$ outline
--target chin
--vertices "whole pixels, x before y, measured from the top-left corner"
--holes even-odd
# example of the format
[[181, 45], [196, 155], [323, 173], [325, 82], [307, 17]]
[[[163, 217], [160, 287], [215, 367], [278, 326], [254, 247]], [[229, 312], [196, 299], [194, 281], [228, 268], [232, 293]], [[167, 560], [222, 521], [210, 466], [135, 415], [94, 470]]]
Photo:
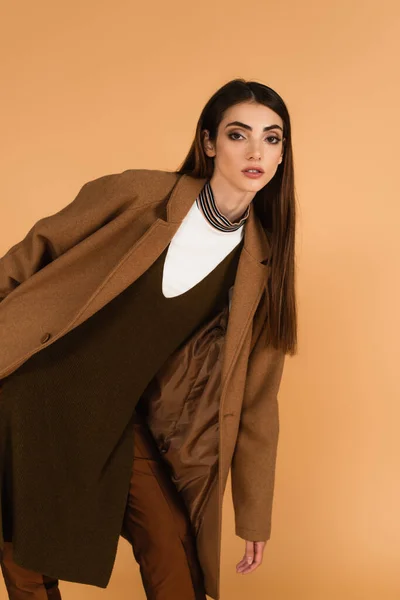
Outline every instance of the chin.
[[266, 183], [262, 178], [258, 179], [249, 179], [244, 176], [243, 177], [244, 181], [242, 181], [242, 187], [246, 189], [253, 190], [257, 188], [261, 189]]

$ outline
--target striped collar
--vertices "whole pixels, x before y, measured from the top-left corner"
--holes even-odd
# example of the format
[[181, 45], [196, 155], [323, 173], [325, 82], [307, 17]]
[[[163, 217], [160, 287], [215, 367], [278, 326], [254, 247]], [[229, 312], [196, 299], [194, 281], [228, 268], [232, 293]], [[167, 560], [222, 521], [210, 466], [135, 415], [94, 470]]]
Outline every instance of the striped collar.
[[211, 225], [220, 231], [229, 232], [235, 231], [243, 226], [249, 215], [250, 206], [248, 206], [244, 214], [238, 222], [232, 222], [218, 210], [211, 187], [210, 182], [207, 181], [196, 199], [197, 206]]

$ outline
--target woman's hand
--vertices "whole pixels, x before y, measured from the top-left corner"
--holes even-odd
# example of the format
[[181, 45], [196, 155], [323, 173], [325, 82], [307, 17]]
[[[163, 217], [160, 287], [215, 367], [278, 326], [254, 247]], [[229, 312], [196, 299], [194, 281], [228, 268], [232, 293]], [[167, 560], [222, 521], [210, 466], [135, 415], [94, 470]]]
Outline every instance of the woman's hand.
[[249, 541], [245, 540], [245, 553], [243, 559], [236, 565], [236, 569], [237, 573], [246, 574], [253, 572], [262, 562], [264, 549], [266, 542], [264, 541]]

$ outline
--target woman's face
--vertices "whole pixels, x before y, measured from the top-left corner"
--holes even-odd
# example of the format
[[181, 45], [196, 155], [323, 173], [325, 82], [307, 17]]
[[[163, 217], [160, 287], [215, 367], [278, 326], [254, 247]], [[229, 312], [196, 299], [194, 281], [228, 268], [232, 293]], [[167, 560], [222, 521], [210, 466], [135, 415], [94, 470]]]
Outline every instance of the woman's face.
[[[283, 152], [283, 123], [278, 114], [264, 105], [252, 102], [244, 102], [228, 108], [218, 128], [217, 136], [215, 144], [209, 140], [207, 129], [204, 133], [204, 146], [206, 154], [214, 157], [214, 168], [213, 179], [224, 180], [236, 189], [246, 192], [257, 192], [265, 186], [273, 177], [281, 160], [281, 156]], [[264, 171], [260, 177], [253, 179], [246, 176], [242, 170], [255, 167], [260, 168]]]

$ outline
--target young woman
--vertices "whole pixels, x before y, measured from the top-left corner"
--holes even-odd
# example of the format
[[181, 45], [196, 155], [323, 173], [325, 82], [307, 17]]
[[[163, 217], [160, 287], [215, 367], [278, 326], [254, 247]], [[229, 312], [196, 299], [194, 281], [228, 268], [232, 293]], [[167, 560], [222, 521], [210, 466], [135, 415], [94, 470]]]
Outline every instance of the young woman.
[[113, 567], [120, 534], [131, 543], [147, 597], [154, 600], [218, 598], [222, 500], [230, 470], [236, 534], [245, 540], [244, 556], [236, 566], [237, 573], [250, 574], [261, 564], [266, 541], [270, 538], [275, 465], [279, 426], [277, 396], [286, 355], [296, 353], [295, 250], [295, 203], [290, 118], [284, 102], [273, 89], [256, 82], [234, 79], [219, 89], [204, 106], [189, 153], [178, 171], [133, 169], [92, 180], [83, 186], [74, 201], [55, 214], [40, 219], [25, 236], [0, 259], [0, 397], [1, 565], [10, 598], [60, 599], [59, 579], [106, 587]]

